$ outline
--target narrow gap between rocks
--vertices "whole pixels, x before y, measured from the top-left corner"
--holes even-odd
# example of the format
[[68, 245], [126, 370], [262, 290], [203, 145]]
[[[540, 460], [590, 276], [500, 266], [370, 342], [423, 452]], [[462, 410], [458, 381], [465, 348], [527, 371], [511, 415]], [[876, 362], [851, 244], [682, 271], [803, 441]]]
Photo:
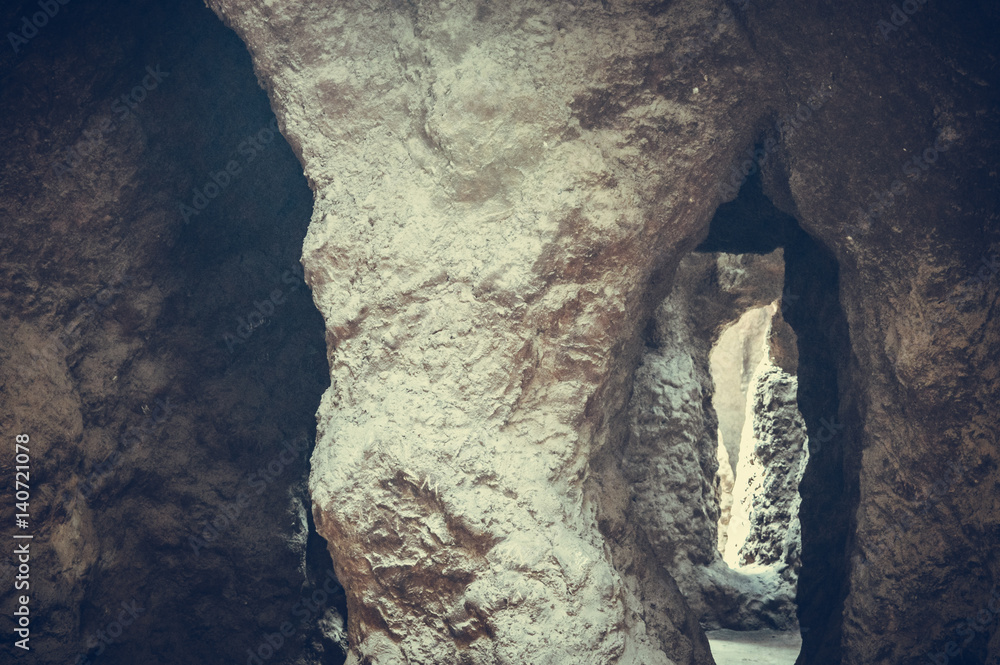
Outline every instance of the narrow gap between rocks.
[[843, 592], [842, 563], [838, 560], [850, 526], [845, 518], [850, 499], [843, 466], [851, 459], [840, 432], [823, 429], [839, 417], [838, 377], [845, 365], [846, 329], [837, 299], [837, 262], [765, 195], [759, 176], [750, 178], [734, 201], [719, 206], [706, 239], [679, 264], [672, 292], [658, 308], [647, 331], [646, 353], [638, 370], [631, 410], [633, 444], [623, 467], [631, 479], [645, 481], [638, 462], [660, 455], [661, 467], [678, 470], [658, 483], [672, 498], [645, 512], [643, 496], [636, 497], [655, 547], [662, 541], [657, 555], [676, 580], [709, 636], [718, 662], [792, 663], [822, 643], [840, 640], [836, 605]]
[[[749, 179], [735, 200], [720, 207], [711, 224], [709, 234], [696, 251], [707, 252], [766, 252], [778, 250], [783, 253], [783, 280], [769, 334], [773, 395], [759, 431], [767, 438], [784, 439], [783, 455], [800, 448], [804, 452], [783, 461], [783, 485], [787, 494], [798, 488], [798, 497], [786, 497], [786, 505], [798, 504], [800, 544], [796, 549], [787, 537], [783, 551], [792, 555], [788, 563], [795, 579], [795, 608], [802, 644], [797, 663], [808, 663], [821, 648], [836, 653], [839, 649], [841, 608], [846, 591], [845, 548], [852, 526], [850, 518], [857, 494], [850, 471], [856, 464], [852, 433], [839, 424], [858, 420], [845, 415], [854, 404], [842, 403], [842, 390], [850, 394], [847, 382], [849, 359], [847, 324], [839, 302], [838, 264], [832, 254], [801, 228], [793, 216], [777, 208], [766, 195], [759, 174]], [[780, 517], [773, 504], [768, 509]]]

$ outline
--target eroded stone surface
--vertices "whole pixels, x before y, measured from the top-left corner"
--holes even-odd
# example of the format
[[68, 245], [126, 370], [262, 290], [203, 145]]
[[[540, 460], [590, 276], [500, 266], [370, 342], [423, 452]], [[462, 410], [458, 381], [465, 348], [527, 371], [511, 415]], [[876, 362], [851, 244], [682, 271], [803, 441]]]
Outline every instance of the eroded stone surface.
[[[803, 479], [803, 663], [904, 661], [924, 655], [928, 640], [944, 640], [952, 623], [982, 606], [999, 567], [990, 543], [997, 511], [985, 497], [995, 484], [997, 345], [995, 280], [968, 281], [995, 249], [995, 74], [958, 30], [990, 30], [982, 10], [937, 8], [931, 3], [889, 44], [875, 28], [882, 8], [848, 3], [834, 18], [827, 7], [781, 2], [741, 9], [736, 21], [713, 25], [719, 9], [706, 3], [447, 4], [214, 1], [212, 5], [243, 37], [315, 192], [316, 205], [303, 259], [327, 328], [333, 385], [323, 400], [312, 484], [317, 523], [348, 586], [352, 656], [356, 662], [705, 662], [703, 640], [668, 578], [656, 575], [619, 467], [631, 373], [639, 360], [642, 325], [668, 289], [673, 266], [704, 234], [720, 188], [756, 140], [771, 140], [763, 181], [768, 195], [809, 233], [785, 237], [791, 295], [799, 299], [787, 316], [799, 339], [799, 400], [812, 442], [823, 438], [823, 421], [837, 425]], [[877, 548], [889, 520], [915, 516], [945, 454], [968, 469], [892, 547]], [[940, 139], [950, 147], [915, 183], [900, 165]], [[898, 178], [911, 186], [872, 220], [857, 217]], [[985, 635], [969, 651], [987, 654]]]
[[[725, 555], [726, 560], [745, 566], [753, 564], [768, 566], [780, 564], [779, 575], [789, 568], [789, 605], [794, 594], [794, 581], [799, 565], [800, 534], [799, 517], [799, 485], [808, 458], [805, 425], [797, 407], [797, 377], [772, 363], [769, 352], [761, 361], [751, 378], [746, 422], [741, 443], [744, 454], [738, 467], [729, 543]], [[783, 324], [779, 316], [775, 323]]]
[[[997, 606], [990, 592], [1000, 576], [997, 550], [998, 232], [995, 53], [996, 9], [982, 3], [926, 3], [898, 29], [882, 34], [889, 10], [866, 3], [733, 3], [734, 21], [710, 2], [411, 3], [219, 0], [211, 4], [242, 37], [316, 199], [305, 264], [325, 323], [334, 384], [320, 410], [321, 442], [314, 459], [313, 502], [336, 565], [348, 582], [354, 659], [369, 662], [707, 662], [704, 640], [673, 580], [660, 570], [619, 467], [627, 432], [626, 408], [647, 319], [668, 291], [677, 262], [702, 238], [720, 199], [732, 197], [756, 164], [745, 153], [761, 142], [764, 191], [806, 234], [756, 228], [748, 215], [731, 251], [747, 251], [785, 233], [790, 322], [799, 339], [799, 404], [809, 432], [811, 459], [803, 481], [803, 565], [799, 588], [804, 664], [909, 662], [959, 645], [964, 659], [984, 662], [1000, 653], [1000, 631], [979, 630], [965, 643], [965, 621]], [[280, 220], [303, 205], [280, 196], [287, 171], [258, 166], [260, 179], [228, 190], [233, 199], [185, 231], [177, 209], [257, 126], [240, 99], [237, 82], [194, 19], [176, 30], [164, 5], [72, 2], [22, 52], [3, 51], [3, 288], [4, 431], [30, 429], [50, 492], [37, 496], [39, 657], [71, 662], [131, 589], [154, 601], [129, 634], [102, 659], [222, 660], [274, 626], [310, 572], [302, 493], [278, 485], [205, 564], [188, 563], [190, 525], [212, 519], [252, 470], [281, 452], [248, 444], [308, 432], [286, 418], [313, 411], [295, 381], [323, 387], [323, 357], [300, 359], [295, 332], [274, 324], [253, 333], [267, 343], [236, 369], [205, 349], [221, 339], [298, 257]], [[115, 439], [176, 390], [177, 420], [131, 452], [94, 506], [56, 500], [110, 455]], [[92, 146], [85, 140], [164, 52], [189, 65], [181, 95], [147, 98], [138, 114]], [[61, 152], [84, 143], [89, 156], [66, 187], [46, 176]], [[81, 335], [37, 364], [31, 353], [67, 329]], [[0, 8], [4, 26], [16, 26], [38, 3], [13, 1]], [[96, 316], [81, 303], [126, 286]], [[193, 589], [200, 598], [254, 598], [252, 605], [191, 603]], [[219, 270], [192, 267], [219, 256]]]
[[[630, 406], [630, 438], [622, 463], [623, 472], [631, 484], [637, 517], [658, 558], [676, 580], [700, 622], [705, 626], [750, 630], [765, 627], [787, 629], [795, 627], [794, 583], [783, 585], [776, 571], [735, 571], [725, 564], [717, 546], [724, 476], [718, 472], [718, 423], [713, 401], [715, 382], [710, 372], [710, 352], [725, 328], [738, 320], [745, 311], [767, 305], [770, 318], [783, 284], [783, 259], [780, 250], [766, 256], [714, 254], [690, 255], [681, 261], [672, 293], [656, 311], [654, 327], [647, 333], [647, 347], [638, 370]], [[787, 501], [779, 490], [789, 490], [788, 483], [756, 492], [750, 469], [762, 468], [749, 439], [736, 475], [739, 499], [747, 503], [765, 498], [785, 508], [797, 509], [797, 501]], [[736, 516], [761, 527], [753, 534], [780, 548], [786, 537], [797, 538], [797, 531], [787, 535], [763, 514], [751, 519], [737, 511]], [[765, 425], [755, 411], [772, 406], [751, 398], [746, 416], [751, 439], [755, 428], [771, 432], [770, 444], [781, 446], [781, 433]], [[753, 336], [761, 347], [754, 356], [766, 361], [767, 329]], [[732, 348], [739, 358], [717, 359], [721, 364], [743, 365], [743, 349]], [[782, 473], [778, 463], [759, 475], [774, 484], [771, 472]], [[749, 526], [737, 525], [741, 536], [750, 534]], [[740, 391], [741, 377], [734, 372], [735, 391]], [[758, 389], [757, 382], [748, 381], [751, 397]], [[792, 494], [797, 491], [797, 477], [790, 483]], [[794, 411], [794, 388], [789, 406]], [[787, 576], [794, 581], [794, 569]]]
[[[754, 578], [767, 590], [754, 609], [774, 626], [785, 630], [798, 629], [795, 601], [797, 580], [801, 564], [801, 542], [799, 485], [808, 460], [806, 428], [797, 406], [797, 378], [774, 363], [771, 358], [783, 356], [779, 345], [767, 344], [765, 353], [751, 379], [745, 424], [741, 444], [742, 454], [737, 470], [728, 542], [724, 555], [725, 561], [734, 567], [736, 574]], [[781, 340], [781, 333], [771, 333], [771, 327], [786, 326], [775, 308], [768, 308], [771, 319], [766, 338]]]
[[[0, 661], [30, 663], [241, 663], [287, 620], [297, 623], [277, 654], [293, 662], [336, 662], [337, 645], [312, 622], [339, 624], [343, 598], [336, 584], [303, 627], [291, 611], [327, 582], [331, 564], [310, 530], [306, 476], [316, 408], [328, 380], [323, 353], [323, 326], [301, 277], [300, 246], [310, 214], [311, 196], [294, 155], [273, 132], [249, 160], [245, 143], [274, 120], [244, 47], [200, 2], [58, 2], [59, 13], [15, 54], [6, 30], [39, 10], [38, 2], [3, 2], [0, 15], [5, 34], [0, 62], [0, 310], [0, 426], [6, 446], [0, 460], [5, 499], [0, 506], [7, 543], [13, 523], [14, 435], [30, 436], [30, 588], [14, 590], [9, 548], [0, 561], [0, 608], [9, 622], [18, 595], [30, 595], [30, 652], [15, 647], [10, 631], [0, 645]], [[180, 210], [234, 159], [241, 170], [186, 220]]]
[[[265, 6], [222, 1], [213, 4], [249, 43], [316, 192], [316, 211], [304, 253], [308, 277], [328, 325], [333, 385], [320, 410], [321, 445], [314, 458], [313, 486], [319, 531], [329, 539], [339, 575], [354, 580], [348, 593], [354, 655], [357, 659], [498, 662], [708, 662], [706, 643], [678, 595], [651, 594], [658, 574], [647, 547], [616, 531], [624, 523], [610, 475], [590, 472], [588, 462], [606, 446], [622, 446], [613, 429], [620, 426], [652, 277], [678, 242], [706, 223], [713, 201], [662, 187], [680, 177], [694, 193], [712, 178], [713, 142], [730, 143], [733, 98], [716, 110], [702, 104], [716, 94], [698, 92], [671, 77], [675, 66], [664, 47], [718, 12], [714, 6], [669, 16], [642, 5], [456, 5], [370, 6], [349, 4], [275, 14]], [[678, 152], [676, 133], [690, 132], [691, 144]]]

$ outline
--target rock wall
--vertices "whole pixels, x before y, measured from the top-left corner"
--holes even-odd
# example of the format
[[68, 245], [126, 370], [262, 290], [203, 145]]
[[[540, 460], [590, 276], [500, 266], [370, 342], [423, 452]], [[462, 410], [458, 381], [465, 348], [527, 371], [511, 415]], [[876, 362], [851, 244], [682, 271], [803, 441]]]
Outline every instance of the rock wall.
[[[210, 2], [245, 41], [317, 198], [303, 260], [326, 326], [333, 382], [320, 407], [320, 435], [311, 482], [317, 524], [348, 587], [353, 661], [516, 662], [624, 662], [703, 662], [702, 642], [686, 611], [652, 570], [616, 461], [625, 435], [625, 408], [644, 323], [667, 290], [677, 260], [703, 237], [715, 209], [761, 166], [766, 193], [805, 230], [785, 239], [786, 285], [798, 301], [788, 317], [800, 341], [799, 402], [811, 442], [826, 438], [803, 479], [803, 566], [799, 589], [804, 663], [917, 659], [984, 603], [998, 571], [995, 555], [975, 553], [992, 537], [995, 513], [980, 493], [995, 484], [995, 417], [987, 407], [997, 393], [996, 362], [996, 285], [965, 286], [997, 244], [994, 134], [996, 77], [981, 49], [997, 22], [994, 11], [971, 2], [947, 8], [929, 3], [899, 31], [878, 29], [891, 10], [858, 2], [826, 5], [669, 3], [346, 3], [288, 2], [278, 9], [244, 0]], [[886, 521], [913, 514], [942, 454], [961, 459], [969, 470], [938, 503], [942, 516], [913, 522], [900, 547], [877, 549]], [[726, 241], [742, 252], [770, 241], [752, 223]], [[986, 654], [986, 634], [967, 651]], [[971, 521], [944, 519], [950, 510]]]
[[719, 501], [715, 480], [717, 471], [717, 419], [710, 403], [713, 389], [707, 358], [711, 342], [697, 336], [688, 320], [697, 317], [697, 308], [692, 306], [693, 292], [710, 275], [716, 264], [714, 255], [692, 255], [682, 260], [673, 292], [656, 311], [655, 326], [647, 338], [648, 349], [641, 359], [630, 404], [630, 438], [620, 465], [630, 488], [636, 518], [661, 563], [675, 579], [701, 623], [715, 623], [719, 603], [704, 599], [706, 593], [718, 593], [711, 579], [727, 573], [716, 548]]
[[[808, 460], [806, 427], [797, 405], [798, 384], [794, 366], [782, 368], [773, 361], [783, 355], [776, 343], [784, 336], [771, 331], [786, 326], [776, 308], [768, 308], [769, 322], [764, 355], [751, 378], [745, 425], [741, 444], [742, 454], [736, 474], [732, 511], [724, 560], [734, 567], [737, 575], [750, 577], [768, 591], [756, 598], [754, 608], [783, 628], [797, 627], [795, 599], [798, 575], [801, 567], [800, 484]], [[788, 335], [794, 343], [794, 334]]]
[[[347, 592], [353, 662], [666, 663], [709, 663], [707, 643], [680, 595], [635, 530], [617, 463], [625, 407], [654, 274], [669, 275], [671, 247], [706, 224], [715, 205], [693, 194], [714, 169], [715, 148], [690, 156], [676, 155], [673, 133], [711, 126], [713, 139], [729, 143], [731, 108], [698, 113], [675, 97], [684, 85], [670, 78], [674, 65], [659, 45], [713, 17], [715, 7], [673, 17], [638, 6], [504, 4], [295, 6], [278, 13], [247, 2], [213, 2], [250, 47], [316, 194], [316, 209], [304, 251], [308, 280], [327, 323], [333, 386], [322, 402], [312, 485], [319, 532], [328, 539], [339, 577], [352, 580]], [[683, 173], [692, 194], [663, 189]], [[655, 80], [675, 91], [657, 93]]]
[[[741, 566], [757, 565], [772, 566], [777, 564], [789, 570], [789, 598], [794, 597], [795, 579], [800, 562], [799, 485], [808, 460], [806, 427], [797, 406], [797, 377], [773, 363], [769, 352], [761, 360], [750, 381], [750, 397], [746, 411], [746, 421], [741, 444], [744, 454], [737, 469], [730, 532], [731, 538], [725, 551], [725, 561]], [[786, 325], [779, 316], [772, 320], [774, 325]]]
[[[0, 427], [5, 441], [0, 467], [5, 548], [0, 565], [0, 604], [5, 622], [0, 661], [39, 664], [248, 662], [247, 648], [270, 650], [269, 635], [285, 662], [336, 663], [343, 597], [321, 540], [312, 532], [306, 481], [319, 398], [328, 385], [322, 321], [311, 301], [298, 258], [313, 200], [294, 155], [272, 125], [274, 119], [243, 45], [198, 1], [46, 3], [59, 12], [32, 33], [20, 21], [40, 13], [38, 2], [4, 3], [0, 11], [5, 37], [0, 62], [0, 235]], [[30, 437], [29, 529], [14, 531], [14, 436]], [[11, 532], [31, 535], [29, 588], [14, 589]], [[30, 652], [15, 647], [10, 622], [19, 596], [30, 597]], [[8, 28], [26, 43], [11, 45]]]
[[[636, 517], [661, 563], [675, 579], [702, 626], [743, 630], [766, 628], [789, 629], [796, 627], [794, 596], [798, 548], [786, 553], [787, 565], [781, 570], [733, 570], [724, 562], [717, 545], [723, 487], [718, 476], [718, 423], [713, 403], [715, 385], [709, 369], [709, 353], [726, 327], [740, 319], [743, 312], [780, 299], [783, 276], [783, 258], [780, 250], [768, 255], [691, 254], [681, 261], [671, 294], [656, 311], [655, 323], [646, 336], [647, 350], [640, 361], [630, 406], [630, 438], [620, 466], [631, 487]], [[737, 496], [748, 510], [735, 512], [746, 524], [738, 527], [740, 536], [763, 539], [757, 546], [782, 548], [786, 538], [797, 539], [798, 528], [787, 534], [778, 526], [789, 521], [779, 513], [798, 510], [797, 487], [800, 472], [787, 476], [787, 462], [799, 459], [791, 449], [780, 455], [764, 455], [764, 449], [783, 446], [783, 432], [774, 425], [787, 419], [787, 411], [772, 412], [774, 399], [763, 401], [763, 393], [748, 403], [745, 447], [736, 476]], [[774, 382], [757, 380], [750, 383], [751, 396], [774, 389]], [[748, 515], [751, 502], [769, 505], [768, 514]], [[752, 442], [754, 430], [767, 444], [757, 453]], [[759, 337], [763, 362], [767, 362], [766, 330]], [[783, 407], [795, 412], [795, 386]], [[798, 450], [805, 437], [798, 433]]]
[[[281, 626], [287, 607], [323, 580], [324, 556], [310, 530], [303, 485], [276, 479], [240, 517], [220, 518], [252, 473], [272, 463], [301, 480], [306, 462], [282, 463], [281, 441], [310, 439], [313, 411], [319, 420], [310, 476], [312, 511], [346, 591], [352, 663], [707, 663], [711, 660], [697, 620], [643, 528], [622, 463], [629, 440], [629, 401], [649, 319], [668, 293], [681, 258], [708, 236], [714, 252], [785, 251], [786, 318], [798, 337], [798, 404], [807, 428], [811, 458], [802, 480], [802, 569], [797, 593], [805, 663], [877, 663], [953, 658], [986, 663], [1000, 652], [991, 592], [1000, 580], [997, 453], [998, 251], [996, 7], [975, 1], [884, 7], [853, 0], [837, 4], [672, 2], [353, 2], [214, 0], [209, 4], [245, 43], [278, 121], [250, 102], [244, 50], [191, 3], [59, 3], [60, 13], [30, 35], [22, 22], [39, 4], [7, 2], [0, 19], [24, 33], [2, 55], [4, 261], [2, 343], [5, 432], [30, 432], [48, 497], [40, 489], [36, 511], [40, 658], [70, 660], [87, 648], [103, 658], [216, 662], [242, 656]], [[321, 326], [302, 287], [286, 301], [287, 320], [260, 303], [296, 264], [309, 200], [313, 217], [302, 246], [305, 278], [324, 323], [327, 367], [306, 321]], [[303, 660], [333, 657], [337, 621], [314, 613], [285, 648]], [[112, 644], [90, 646], [122, 603], [121, 588], [150, 601], [131, 631]], [[278, 127], [291, 147], [252, 165], [240, 144]], [[117, 468], [85, 502], [71, 500], [100, 464]], [[214, 520], [233, 537], [210, 542], [196, 528]], [[785, 217], [754, 207], [769, 197]], [[233, 159], [244, 175], [223, 184]], [[207, 541], [195, 563], [190, 536]]]

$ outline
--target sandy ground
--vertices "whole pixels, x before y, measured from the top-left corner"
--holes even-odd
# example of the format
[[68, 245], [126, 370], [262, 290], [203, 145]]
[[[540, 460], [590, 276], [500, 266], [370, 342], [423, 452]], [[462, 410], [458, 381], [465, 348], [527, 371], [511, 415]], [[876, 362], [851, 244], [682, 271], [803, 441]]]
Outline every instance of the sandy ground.
[[718, 630], [707, 632], [713, 656], [717, 665], [793, 665], [798, 655], [801, 644], [801, 637], [797, 631], [783, 632], [766, 630], [758, 631], [745, 631]]

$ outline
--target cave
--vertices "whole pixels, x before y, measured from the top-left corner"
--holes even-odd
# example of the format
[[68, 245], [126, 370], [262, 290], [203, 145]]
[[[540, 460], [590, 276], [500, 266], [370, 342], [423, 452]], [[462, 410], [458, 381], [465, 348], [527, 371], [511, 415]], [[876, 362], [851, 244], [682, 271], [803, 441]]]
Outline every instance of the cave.
[[685, 0], [358, 2], [216, 0], [14, 0], [1, 7], [0, 125], [0, 431], [9, 444], [0, 461], [8, 544], [0, 563], [4, 663], [295, 663], [301, 665], [703, 665], [756, 662], [838, 665], [1000, 663], [1000, 413], [998, 100], [997, 8], [987, 2], [816, 3]]
[[[799, 480], [801, 545], [796, 597], [800, 631], [804, 634], [821, 630], [827, 635], [825, 647], [838, 659], [836, 641], [847, 571], [838, 553], [846, 550], [846, 541], [853, 525], [849, 523], [850, 505], [856, 505], [860, 451], [856, 442], [857, 433], [845, 425], [859, 420], [849, 387], [852, 379], [848, 325], [840, 305], [839, 266], [832, 253], [804, 231], [793, 216], [778, 209], [764, 192], [762, 172], [769, 167], [766, 163], [749, 176], [736, 199], [720, 207], [699, 250], [739, 252], [768, 251], [781, 246], [784, 260], [783, 282], [780, 303], [780, 319], [787, 323], [787, 331], [773, 325], [768, 334], [785, 339], [770, 344], [773, 363], [798, 374], [795, 404], [805, 427], [807, 462]], [[813, 662], [817, 645], [807, 638], [802, 651], [802, 662]], [[780, 198], [782, 190], [780, 176], [771, 176], [771, 186]]]
[[[815, 614], [814, 594], [821, 594], [824, 609], [843, 581], [835, 578], [826, 558], [837, 545], [837, 531], [829, 520], [852, 481], [842, 467], [850, 445], [834, 424], [847, 418], [839, 413], [837, 365], [829, 359], [848, 345], [839, 303], [836, 260], [802, 229], [793, 216], [779, 210], [763, 191], [761, 170], [755, 170], [733, 200], [720, 205], [708, 227], [707, 237], [678, 264], [671, 291], [646, 326], [645, 347], [631, 397], [631, 436], [621, 466], [634, 491], [635, 508], [660, 562], [669, 570], [709, 638], [752, 639], [735, 633], [757, 631], [791, 645], [828, 617]], [[805, 587], [818, 577], [824, 580], [822, 587]], [[837, 446], [836, 454], [823, 454], [824, 446]], [[811, 423], [803, 414], [824, 414]], [[804, 590], [798, 594], [799, 575], [805, 578]], [[810, 526], [823, 523], [822, 537]], [[823, 508], [808, 499], [821, 495]], [[848, 525], [839, 525], [841, 540]], [[807, 483], [821, 483], [819, 492]]]

